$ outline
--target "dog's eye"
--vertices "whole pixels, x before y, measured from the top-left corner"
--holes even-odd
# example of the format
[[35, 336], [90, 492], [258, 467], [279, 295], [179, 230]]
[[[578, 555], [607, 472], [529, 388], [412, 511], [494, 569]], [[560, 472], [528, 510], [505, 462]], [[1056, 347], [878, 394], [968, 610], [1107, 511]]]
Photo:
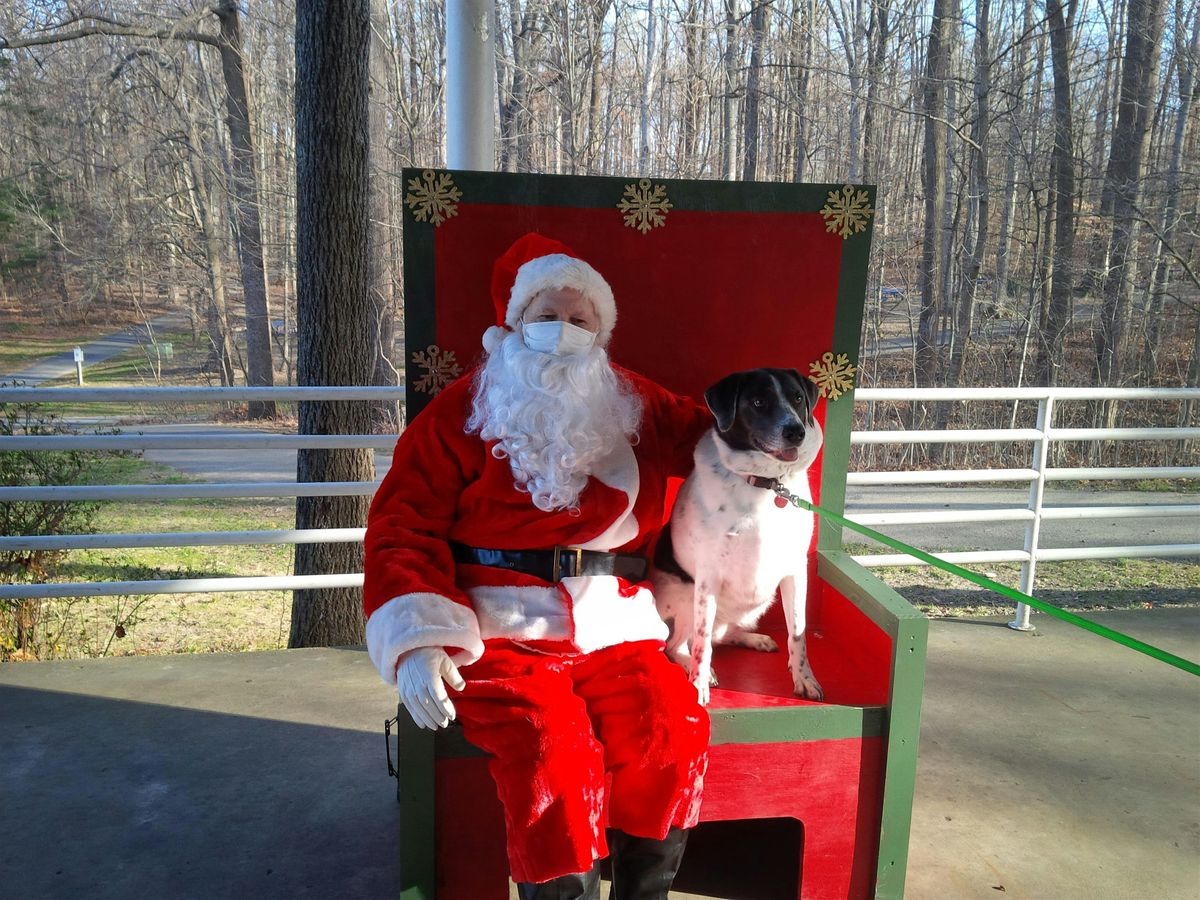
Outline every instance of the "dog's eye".
[[762, 408], [765, 404], [764, 399], [756, 397], [752, 399], [751, 404], [756, 408]]

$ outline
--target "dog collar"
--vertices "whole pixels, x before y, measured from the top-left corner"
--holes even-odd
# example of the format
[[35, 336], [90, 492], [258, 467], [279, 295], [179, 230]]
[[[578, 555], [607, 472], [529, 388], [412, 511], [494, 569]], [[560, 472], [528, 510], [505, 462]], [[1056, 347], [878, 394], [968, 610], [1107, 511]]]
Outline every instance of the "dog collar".
[[[745, 475], [746, 482], [753, 487], [774, 491], [779, 485], [779, 480], [757, 475]], [[780, 508], [784, 508], [788, 506], [788, 502], [783, 496], [776, 494], [774, 501], [776, 506]]]

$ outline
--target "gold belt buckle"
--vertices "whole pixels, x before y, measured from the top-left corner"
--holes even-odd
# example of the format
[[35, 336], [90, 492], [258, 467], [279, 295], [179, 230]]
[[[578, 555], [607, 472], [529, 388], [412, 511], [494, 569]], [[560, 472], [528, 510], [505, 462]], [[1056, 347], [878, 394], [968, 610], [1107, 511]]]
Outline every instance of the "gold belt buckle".
[[570, 551], [574, 553], [574, 575], [579, 576], [582, 570], [582, 555], [584, 551], [582, 547], [572, 547], [557, 545], [553, 548], [552, 571], [552, 576], [551, 581], [555, 583], [559, 582], [562, 578], [561, 569], [561, 554], [565, 551]]

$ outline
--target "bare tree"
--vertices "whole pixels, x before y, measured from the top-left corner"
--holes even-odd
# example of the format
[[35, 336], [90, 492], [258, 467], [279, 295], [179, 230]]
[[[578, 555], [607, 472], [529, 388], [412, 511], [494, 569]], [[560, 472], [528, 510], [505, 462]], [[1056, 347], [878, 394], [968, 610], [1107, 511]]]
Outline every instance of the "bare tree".
[[[270, 347], [265, 276], [262, 254], [257, 176], [250, 132], [248, 95], [242, 61], [240, 22], [236, 0], [220, 0], [219, 6], [211, 9], [203, 8], [166, 26], [145, 26], [104, 15], [92, 14], [72, 15], [55, 25], [51, 33], [20, 37], [0, 37], [0, 50], [36, 47], [99, 35], [120, 36], [159, 41], [178, 40], [216, 47], [221, 56], [227, 111], [227, 124], [233, 149], [233, 167], [236, 202], [234, 226], [242, 277], [248, 347], [248, 382], [254, 386], [270, 386], [274, 384]], [[201, 20], [211, 13], [215, 13], [221, 25], [218, 36], [199, 30]], [[260, 401], [250, 404], [253, 416], [274, 416], [275, 409], [273, 401]]]
[[750, 25], [751, 32], [749, 65], [747, 75], [744, 121], [744, 158], [742, 179], [748, 181], [755, 180], [758, 174], [760, 101], [763, 63], [763, 48], [768, 28], [770, 0], [751, 0]]
[[[1122, 344], [1130, 313], [1141, 215], [1140, 202], [1152, 102], [1157, 81], [1158, 56], [1164, 18], [1163, 3], [1158, 0], [1129, 0], [1129, 22], [1116, 129], [1113, 136], [1105, 187], [1113, 199], [1113, 221], [1108, 273], [1104, 285], [1104, 303], [1096, 341], [1097, 370], [1101, 385], [1118, 384], [1122, 377]], [[1110, 417], [1116, 409], [1110, 405]]]
[[976, 0], [975, 70], [974, 89], [974, 118], [971, 130], [971, 187], [969, 222], [974, 220], [976, 228], [967, 263], [963, 268], [958, 290], [955, 326], [946, 381], [948, 385], [957, 386], [960, 382], [974, 324], [977, 288], [987, 247], [990, 205], [989, 160], [991, 72], [990, 43], [990, 0]]
[[920, 387], [937, 384], [940, 336], [938, 332], [943, 300], [941, 296], [943, 221], [946, 199], [946, 172], [943, 163], [946, 152], [946, 137], [944, 125], [950, 32], [950, 21], [946, 15], [945, 0], [934, 0], [926, 60], [923, 91], [924, 137], [923, 185], [925, 200], [925, 217], [921, 261], [918, 278], [921, 303], [916, 349], [917, 357], [917, 382]]
[[1192, 108], [1197, 92], [1197, 69], [1200, 65], [1200, 9], [1191, 9], [1190, 39], [1183, 1], [1176, 0], [1174, 10], [1175, 58], [1176, 62], [1179, 105], [1174, 128], [1170, 159], [1166, 175], [1166, 198], [1157, 242], [1150, 301], [1145, 318], [1145, 338], [1143, 356], [1143, 367], [1148, 380], [1154, 380], [1158, 370], [1158, 358], [1163, 332], [1163, 319], [1166, 296], [1170, 286], [1176, 239], [1181, 223], [1182, 166]]
[[1054, 385], [1058, 383], [1063, 355], [1063, 334], [1070, 320], [1072, 295], [1075, 224], [1075, 161], [1072, 137], [1072, 106], [1068, 51], [1071, 39], [1069, 25], [1064, 17], [1061, 0], [1046, 0], [1054, 82], [1054, 146], [1051, 159], [1051, 179], [1053, 186], [1053, 241], [1054, 251], [1050, 281], [1049, 303], [1043, 321], [1036, 379], [1038, 384]]

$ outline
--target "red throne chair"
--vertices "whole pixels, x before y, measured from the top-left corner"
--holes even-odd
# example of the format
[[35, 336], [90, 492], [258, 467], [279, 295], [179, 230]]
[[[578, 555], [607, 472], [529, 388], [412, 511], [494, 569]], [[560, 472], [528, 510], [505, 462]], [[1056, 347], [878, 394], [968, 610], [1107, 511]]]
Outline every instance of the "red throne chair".
[[[816, 411], [826, 433], [823, 453], [811, 470], [813, 497], [827, 509], [843, 511], [853, 405], [853, 367], [858, 353], [874, 198], [870, 187], [520, 175], [457, 171], [405, 170], [406, 214], [404, 226], [407, 414], [411, 419], [448, 380], [467, 370], [480, 354], [480, 336], [492, 322], [488, 291], [492, 263], [519, 235], [535, 230], [566, 242], [602, 273], [614, 289], [620, 316], [610, 351], [613, 359], [677, 392], [696, 396], [728, 372], [763, 366], [793, 367], [817, 381], [825, 398]], [[840, 529], [821, 522], [810, 557], [807, 644], [813, 668], [827, 695], [822, 703], [793, 697], [785, 654], [717, 647], [713, 666], [721, 679], [710, 704], [712, 744], [701, 815], [676, 883], [676, 890], [732, 900], [903, 896], [915, 773], [927, 627], [924, 617], [843, 552]], [[504, 900], [508, 895], [503, 818], [483, 757], [454, 727], [435, 734], [417, 729], [401, 709], [397, 740], [402, 897], [447, 900]], [[777, 604], [763, 627], [785, 647], [783, 620]], [[450, 809], [472, 811], [471, 826], [438, 813]]]

